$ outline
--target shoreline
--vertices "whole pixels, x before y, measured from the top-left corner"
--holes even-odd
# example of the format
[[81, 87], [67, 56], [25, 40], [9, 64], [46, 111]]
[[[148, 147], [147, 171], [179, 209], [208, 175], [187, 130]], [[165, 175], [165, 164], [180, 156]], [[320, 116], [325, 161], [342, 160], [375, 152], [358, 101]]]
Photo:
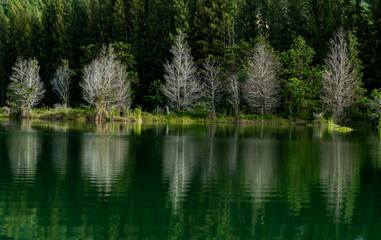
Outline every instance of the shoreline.
[[[165, 114], [155, 114], [141, 111], [138, 109], [134, 109], [124, 116], [109, 116], [102, 122], [129, 122], [134, 123], [138, 122], [147, 123], [182, 123], [186, 124], [199, 123], [212, 123], [235, 124], [251, 124], [255, 125], [259, 124], [272, 125], [305, 125], [312, 122], [298, 119], [292, 120], [274, 116], [268, 116], [262, 117], [258, 115], [250, 114], [245, 115], [243, 114], [237, 117], [218, 114], [216, 119], [212, 120], [207, 118], [210, 113], [204, 112], [201, 113], [197, 112], [183, 112], [179, 113], [171, 112], [169, 115]], [[78, 121], [97, 122], [96, 117], [96, 111], [92, 109], [69, 108], [61, 109], [55, 109], [34, 109], [26, 116], [21, 117], [21, 119], [35, 119], [55, 121]], [[1, 107], [0, 109], [0, 119], [11, 118]]]
[[[169, 115], [163, 114], [155, 114], [141, 111], [140, 109], [134, 109], [124, 116], [107, 116], [107, 118], [100, 122], [151, 123], [162, 123], [185, 124], [223, 124], [246, 125], [286, 126], [298, 125], [303, 126], [321, 126], [332, 127], [334, 130], [342, 132], [348, 132], [354, 130], [350, 128], [337, 125], [325, 119], [314, 120], [292, 119], [286, 119], [274, 116], [261, 116], [253, 114], [242, 114], [237, 117], [231, 116], [226, 116], [217, 113], [217, 118], [213, 120], [208, 119], [209, 112], [192, 112], [194, 111], [176, 113], [172, 111]], [[80, 108], [41, 109], [33, 109], [28, 115], [21, 118], [22, 119], [42, 120], [51, 121], [65, 121], [88, 122], [98, 122], [96, 119], [96, 112], [94, 109]], [[11, 118], [4, 108], [0, 108], [0, 119], [11, 119]]]

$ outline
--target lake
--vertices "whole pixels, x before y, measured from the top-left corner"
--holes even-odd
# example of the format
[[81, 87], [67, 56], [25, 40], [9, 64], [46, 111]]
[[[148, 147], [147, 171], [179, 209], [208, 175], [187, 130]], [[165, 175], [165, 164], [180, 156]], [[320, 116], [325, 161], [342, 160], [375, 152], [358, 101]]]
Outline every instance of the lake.
[[288, 239], [292, 240], [299, 239], [379, 239], [381, 235], [381, 139], [377, 129], [362, 129], [347, 133], [339, 133], [326, 128], [293, 126], [174, 125], [113, 123], [93, 124], [66, 122], [14, 121], [3, 119], [0, 123], [0, 239]]

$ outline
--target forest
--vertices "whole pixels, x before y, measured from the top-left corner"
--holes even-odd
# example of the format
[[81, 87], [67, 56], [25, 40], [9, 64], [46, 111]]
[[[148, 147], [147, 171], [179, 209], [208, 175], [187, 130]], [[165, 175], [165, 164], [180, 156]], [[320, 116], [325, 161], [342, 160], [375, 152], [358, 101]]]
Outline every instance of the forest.
[[[264, 115], [275, 114], [281, 117], [307, 119], [323, 113], [337, 120], [350, 118], [355, 119], [373, 118], [380, 119], [381, 111], [381, 0], [112, 0], [0, 0], [0, 106], [52, 107], [58, 104], [73, 107], [89, 106], [105, 111], [127, 112], [132, 107], [138, 107], [146, 111], [164, 113], [170, 109], [174, 111], [195, 110], [227, 115], [252, 114]], [[94, 86], [107, 81], [108, 86], [103, 85], [101, 94]], [[176, 89], [175, 84], [180, 84], [182, 89]], [[33, 97], [24, 100], [28, 94]]]

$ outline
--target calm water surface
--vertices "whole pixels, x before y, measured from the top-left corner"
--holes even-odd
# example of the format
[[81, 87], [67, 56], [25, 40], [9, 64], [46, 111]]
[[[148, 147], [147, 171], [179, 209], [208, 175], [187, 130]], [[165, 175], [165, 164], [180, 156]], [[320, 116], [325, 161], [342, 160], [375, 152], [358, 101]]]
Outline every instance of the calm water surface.
[[219, 125], [215, 126], [195, 125], [171, 125], [97, 124], [17, 121], [0, 120], [0, 239], [293, 239], [355, 239], [381, 239], [381, 139], [377, 130], [358, 130], [347, 134], [333, 132], [324, 128], [244, 126]]

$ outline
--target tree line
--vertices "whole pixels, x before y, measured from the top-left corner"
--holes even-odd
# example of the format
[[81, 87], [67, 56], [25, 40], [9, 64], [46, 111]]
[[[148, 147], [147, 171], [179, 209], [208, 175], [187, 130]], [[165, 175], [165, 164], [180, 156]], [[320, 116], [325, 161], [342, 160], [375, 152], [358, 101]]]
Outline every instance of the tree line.
[[[323, 97], [323, 92], [328, 93], [324, 86], [331, 64], [329, 60], [333, 45], [328, 43], [342, 25], [345, 38], [345, 47], [354, 76], [356, 89], [351, 101], [352, 113], [362, 107], [362, 102], [376, 99], [379, 93], [381, 69], [381, 12], [380, 1], [342, 0], [198, 0], [68, 0], [2, 0], [0, 4], [0, 57], [1, 105], [7, 102], [7, 89], [12, 89], [12, 68], [19, 57], [38, 61], [41, 79], [46, 91], [42, 100], [43, 105], [51, 106], [57, 102], [57, 85], [51, 84], [52, 79], [57, 79], [56, 72], [70, 67], [70, 80], [66, 100], [71, 106], [79, 106], [87, 101], [84, 90], [85, 67], [101, 56], [105, 46], [112, 44], [118, 62], [122, 64], [128, 79], [128, 88], [123, 88], [133, 105], [152, 110], [167, 105], [176, 110], [189, 109], [188, 107], [174, 106], [169, 96], [168, 79], [174, 78], [168, 74], [175, 54], [169, 50], [182, 34], [195, 65], [189, 67], [190, 74], [197, 68], [201, 69], [203, 91], [202, 98], [192, 97], [201, 94], [181, 93], [189, 96], [184, 105], [202, 107], [229, 113], [248, 112], [252, 109], [260, 114], [275, 111], [284, 116], [306, 117], [315, 112], [322, 112], [329, 101]], [[265, 61], [274, 62], [267, 76], [261, 79], [261, 84], [268, 86], [268, 79], [277, 79], [268, 94], [277, 96], [275, 105], [270, 98], [259, 100], [254, 96], [258, 89], [250, 89], [253, 81], [258, 81], [258, 66], [267, 67]], [[348, 104], [341, 104], [338, 112], [348, 111]], [[362, 97], [366, 91], [362, 88], [368, 89], [367, 100]], [[379, 105], [368, 103], [374, 110]]]

